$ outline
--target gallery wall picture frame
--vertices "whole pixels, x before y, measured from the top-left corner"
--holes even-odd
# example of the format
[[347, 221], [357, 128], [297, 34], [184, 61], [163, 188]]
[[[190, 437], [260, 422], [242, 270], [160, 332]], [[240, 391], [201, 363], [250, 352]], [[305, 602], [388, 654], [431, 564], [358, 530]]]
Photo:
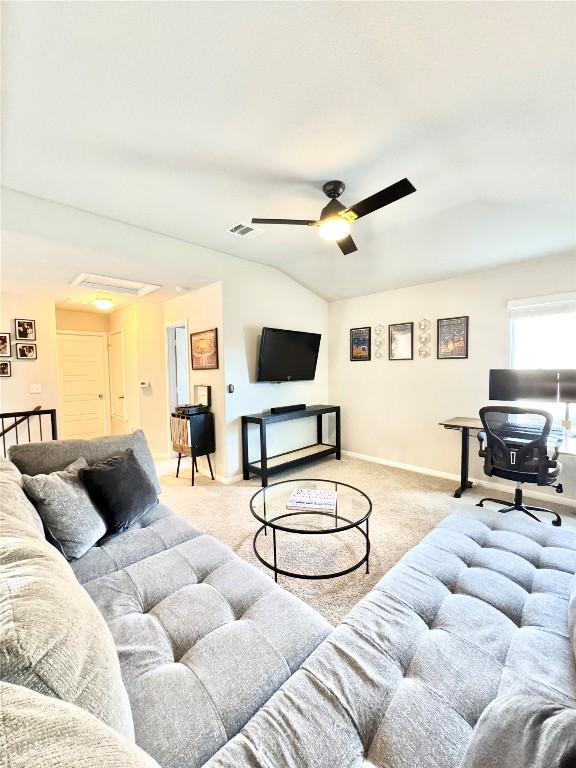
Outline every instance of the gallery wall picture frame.
[[371, 327], [359, 327], [350, 329], [350, 361], [371, 361]]
[[390, 324], [388, 328], [389, 333], [388, 360], [413, 360], [414, 332], [414, 322], [406, 322], [404, 323]]
[[16, 344], [16, 355], [17, 359], [24, 360], [37, 360], [37, 345], [34, 343], [23, 343], [21, 342]]
[[218, 332], [217, 328], [207, 330], [190, 334], [192, 370], [212, 370], [220, 368], [219, 367]]
[[11, 366], [11, 361], [0, 360], [0, 377], [9, 377], [12, 375]]
[[458, 316], [460, 317], [442, 318], [437, 320], [437, 359], [464, 359], [468, 358], [469, 343], [469, 316]]
[[0, 358], [7, 358], [12, 356], [11, 349], [11, 334], [7, 332], [0, 332]]
[[35, 320], [23, 319], [15, 319], [15, 337], [16, 341], [36, 341], [36, 329]]

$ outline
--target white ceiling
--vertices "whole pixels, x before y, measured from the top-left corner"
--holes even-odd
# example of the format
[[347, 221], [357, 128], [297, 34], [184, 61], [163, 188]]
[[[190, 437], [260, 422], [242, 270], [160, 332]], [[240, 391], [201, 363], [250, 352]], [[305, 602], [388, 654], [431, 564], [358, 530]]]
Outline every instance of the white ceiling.
[[[3, 183], [6, 187], [160, 232], [233, 255], [273, 265], [328, 299], [364, 294], [576, 248], [576, 3], [556, 2], [4, 2], [4, 76]], [[360, 251], [347, 257], [308, 228], [268, 227], [261, 237], [244, 241], [226, 234], [226, 227], [254, 216], [314, 218], [323, 206], [322, 183], [336, 177], [348, 184], [342, 201], [350, 204], [407, 175], [419, 192], [354, 224], [353, 234]], [[186, 284], [185, 265], [169, 258], [137, 279]], [[33, 248], [28, 266], [34, 272]]]

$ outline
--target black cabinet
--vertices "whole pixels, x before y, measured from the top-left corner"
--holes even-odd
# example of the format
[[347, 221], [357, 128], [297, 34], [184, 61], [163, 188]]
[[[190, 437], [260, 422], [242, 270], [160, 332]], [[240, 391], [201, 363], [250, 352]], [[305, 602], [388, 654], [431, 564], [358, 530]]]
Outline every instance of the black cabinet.
[[210, 459], [210, 454], [215, 452], [215, 440], [214, 417], [213, 413], [209, 411], [203, 411], [196, 413], [173, 413], [171, 419], [172, 448], [178, 455], [178, 461], [176, 473], [177, 478], [179, 474], [180, 466], [182, 456], [189, 456], [192, 460], [192, 485], [194, 485], [194, 471], [198, 469], [197, 464], [197, 457], [206, 456], [207, 461], [211, 476], [214, 481], [214, 476]]
[[215, 443], [214, 414], [210, 412], [194, 414], [189, 416], [190, 430], [190, 439], [192, 451], [194, 456], [204, 456], [215, 452]]

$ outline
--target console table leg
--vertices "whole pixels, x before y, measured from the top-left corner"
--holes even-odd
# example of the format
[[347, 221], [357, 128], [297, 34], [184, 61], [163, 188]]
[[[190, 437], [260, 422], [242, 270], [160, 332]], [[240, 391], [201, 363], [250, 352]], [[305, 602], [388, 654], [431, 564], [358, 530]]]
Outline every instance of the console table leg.
[[318, 415], [317, 416], [317, 443], [322, 443], [323, 441], [323, 430], [322, 415], [320, 414]]
[[268, 486], [267, 456], [266, 435], [266, 426], [263, 421], [260, 425], [260, 462], [262, 473], [262, 486]]
[[336, 424], [336, 459], [339, 460], [341, 459], [341, 432], [340, 411], [340, 407], [338, 407], [335, 412]]
[[242, 451], [243, 473], [243, 479], [248, 480], [250, 475], [249, 474], [248, 466], [249, 462], [248, 453], [248, 424], [246, 420], [242, 417], [242, 425], [241, 429], [242, 437]]

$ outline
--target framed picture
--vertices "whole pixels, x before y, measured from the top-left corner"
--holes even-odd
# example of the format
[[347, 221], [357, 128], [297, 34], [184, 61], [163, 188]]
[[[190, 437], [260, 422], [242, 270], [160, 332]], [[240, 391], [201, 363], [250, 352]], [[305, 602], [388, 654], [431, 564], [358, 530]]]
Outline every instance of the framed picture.
[[15, 319], [15, 336], [17, 341], [19, 340], [36, 341], [36, 329], [34, 320]]
[[10, 377], [11, 375], [11, 362], [9, 361], [0, 361], [0, 377]]
[[207, 370], [219, 368], [218, 347], [218, 337], [217, 328], [190, 334], [191, 344], [192, 370]]
[[350, 361], [371, 361], [371, 327], [362, 327], [350, 329]]
[[0, 358], [7, 357], [11, 357], [11, 340], [10, 333], [0, 333]]
[[388, 354], [389, 360], [413, 360], [413, 322], [402, 323], [389, 325], [389, 345]]
[[26, 359], [33, 360], [37, 359], [37, 348], [36, 344], [32, 343], [16, 343], [16, 355], [17, 359]]
[[460, 317], [437, 319], [437, 359], [464, 359], [468, 357], [469, 316], [462, 316]]

